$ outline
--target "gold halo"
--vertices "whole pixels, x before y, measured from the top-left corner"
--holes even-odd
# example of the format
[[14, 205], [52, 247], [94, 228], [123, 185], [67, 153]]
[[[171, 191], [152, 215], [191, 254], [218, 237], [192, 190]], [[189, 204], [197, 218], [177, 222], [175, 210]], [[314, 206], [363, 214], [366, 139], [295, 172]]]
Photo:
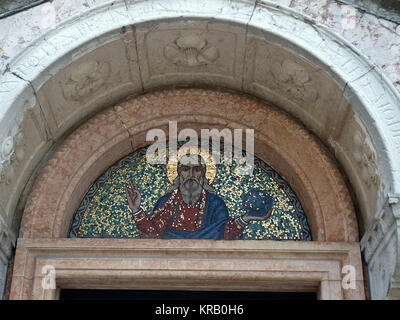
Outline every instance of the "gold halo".
[[217, 171], [217, 166], [212, 156], [208, 152], [201, 148], [195, 147], [181, 147], [178, 151], [171, 155], [166, 166], [166, 173], [169, 181], [171, 184], [175, 180], [178, 175], [177, 168], [178, 161], [182, 156], [190, 154], [195, 154], [200, 155], [206, 164], [206, 171], [205, 176], [211, 185], [215, 179]]

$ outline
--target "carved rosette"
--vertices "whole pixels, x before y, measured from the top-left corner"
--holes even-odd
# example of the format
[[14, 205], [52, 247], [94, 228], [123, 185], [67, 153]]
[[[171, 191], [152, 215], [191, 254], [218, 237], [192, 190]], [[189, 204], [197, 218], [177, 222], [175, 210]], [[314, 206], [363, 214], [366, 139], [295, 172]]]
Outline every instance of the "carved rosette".
[[181, 66], [190, 67], [203, 66], [212, 63], [217, 60], [219, 56], [219, 52], [217, 48], [208, 44], [206, 39], [200, 36], [196, 35], [186, 35], [178, 38], [172, 43], [167, 45], [164, 49], [164, 55], [167, 60], [176, 65]]
[[63, 92], [64, 97], [66, 100], [79, 101], [88, 97], [99, 91], [106, 83], [111, 73], [111, 69], [110, 64], [106, 62], [92, 61], [82, 63], [72, 70], [67, 76], [67, 80], [63, 83], [61, 85]]

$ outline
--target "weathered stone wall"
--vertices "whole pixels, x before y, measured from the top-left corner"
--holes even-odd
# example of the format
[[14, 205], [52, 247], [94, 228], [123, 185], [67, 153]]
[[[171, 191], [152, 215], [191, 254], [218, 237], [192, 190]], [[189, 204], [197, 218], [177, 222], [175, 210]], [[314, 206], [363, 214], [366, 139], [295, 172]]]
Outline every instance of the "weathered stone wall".
[[400, 1], [396, 0], [339, 0], [346, 4], [352, 5], [360, 9], [377, 16], [394, 22], [398, 24], [400, 23]]
[[271, 0], [274, 2], [284, 6], [288, 6], [313, 18], [332, 29], [335, 33], [339, 34], [357, 48], [373, 62], [376, 66], [380, 68], [396, 87], [400, 92], [400, 25], [372, 14], [342, 3], [344, 1], [322, 0]]

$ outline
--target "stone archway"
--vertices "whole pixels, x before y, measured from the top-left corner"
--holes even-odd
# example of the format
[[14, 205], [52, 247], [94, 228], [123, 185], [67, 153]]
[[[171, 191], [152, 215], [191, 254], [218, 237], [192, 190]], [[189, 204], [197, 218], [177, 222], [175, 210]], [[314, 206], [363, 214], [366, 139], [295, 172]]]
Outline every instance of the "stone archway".
[[[320, 299], [362, 299], [364, 295], [364, 286], [358, 242], [358, 230], [354, 208], [343, 178], [325, 149], [308, 131], [289, 116], [272, 107], [245, 96], [232, 93], [199, 89], [167, 89], [130, 98], [101, 112], [80, 126], [55, 150], [35, 182], [24, 211], [11, 290], [11, 299], [56, 298], [58, 291], [40, 290], [40, 280], [44, 277], [40, 272], [45, 265], [54, 266], [57, 275], [56, 282], [59, 288], [77, 287], [148, 288], [170, 289], [177, 288], [167, 279], [175, 279], [178, 287], [188, 289], [194, 286], [203, 289], [233, 289], [236, 285], [227, 283], [226, 279], [232, 279], [234, 265], [238, 267], [244, 275], [237, 277], [237, 286], [255, 290], [285, 289], [290, 291], [317, 290]], [[245, 240], [230, 241], [192, 240], [93, 239], [67, 239], [73, 216], [85, 192], [101, 173], [118, 159], [146, 144], [146, 133], [153, 128], [167, 129], [170, 119], [177, 121], [180, 129], [188, 127], [197, 130], [208, 128], [255, 128], [255, 153], [281, 173], [294, 189], [306, 211], [314, 242], [286, 242], [281, 245], [272, 240], [257, 241]], [[341, 271], [345, 265], [353, 265], [355, 272], [355, 287], [351, 289], [342, 288]], [[107, 260], [117, 254], [121, 265], [114, 263], [104, 269], [85, 264], [88, 259], [107, 259], [97, 265], [108, 265]], [[127, 280], [123, 283], [108, 281], [122, 265], [126, 265], [125, 271], [134, 282]], [[148, 264], [151, 272], [143, 274], [146, 281], [140, 283], [136, 262], [142, 267]], [[87, 268], [94, 270], [85, 281], [77, 274]], [[234, 257], [237, 261], [230, 267], [233, 252], [231, 247], [242, 252]], [[92, 248], [76, 252], [76, 245]], [[41, 258], [43, 249], [49, 251], [44, 262]], [[121, 256], [117, 252], [121, 246], [128, 250]], [[228, 252], [222, 257], [218, 255], [219, 249]], [[197, 256], [196, 250], [204, 251], [205, 256]], [[103, 253], [93, 256], [89, 250]], [[179, 250], [188, 251], [180, 257]], [[155, 263], [153, 254], [160, 256]], [[254, 270], [244, 265], [255, 265]], [[150, 246], [152, 254], [144, 248]], [[280, 249], [288, 252], [282, 256]], [[196, 268], [200, 273], [190, 273]], [[171, 269], [171, 263], [177, 267]], [[99, 249], [104, 245], [108, 248]]]
[[363, 235], [362, 245], [368, 262], [377, 297], [385, 297], [387, 289], [391, 288], [391, 295], [396, 295], [398, 248], [397, 214], [399, 186], [399, 97], [393, 88], [367, 60], [346, 42], [313, 21], [288, 9], [284, 9], [267, 2], [217, 1], [205, 5], [196, 2], [172, 3], [160, 1], [155, 3], [119, 1], [94, 8], [85, 14], [83, 21], [71, 20], [51, 32], [13, 59], [2, 79], [0, 95], [4, 104], [1, 112], [2, 164], [0, 208], [4, 222], [7, 247], [15, 241], [19, 223], [16, 213], [17, 203], [24, 205], [24, 189], [38, 164], [57, 142], [82, 120], [125, 96], [167, 85], [215, 85], [246, 92], [271, 102], [299, 119], [329, 147], [343, 167], [355, 192], [360, 209], [361, 227]]
[[34, 185], [25, 208], [19, 237], [31, 239], [44, 238], [66, 238], [75, 211], [79, 205], [84, 193], [102, 172], [125, 155], [147, 144], [146, 133], [153, 128], [161, 128], [168, 133], [168, 121], [174, 119], [178, 124], [178, 130], [188, 127], [199, 131], [204, 128], [255, 128], [255, 153], [279, 172], [294, 189], [307, 213], [314, 241], [353, 242], [358, 240], [358, 228], [353, 204], [343, 178], [326, 151], [308, 131], [289, 117], [275, 109], [247, 97], [225, 92], [196, 89], [171, 89], [142, 95], [125, 101], [96, 115], [77, 129], [59, 146], [42, 171]]

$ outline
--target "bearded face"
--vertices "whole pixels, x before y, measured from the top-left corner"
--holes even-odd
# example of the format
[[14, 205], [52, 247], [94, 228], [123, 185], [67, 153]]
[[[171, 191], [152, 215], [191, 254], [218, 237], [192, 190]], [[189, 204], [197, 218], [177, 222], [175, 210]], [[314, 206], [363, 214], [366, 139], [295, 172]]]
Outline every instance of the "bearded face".
[[207, 192], [215, 194], [215, 190], [210, 186], [205, 176], [206, 170], [206, 166], [204, 161], [201, 156], [194, 156], [186, 157], [186, 160], [181, 159], [178, 164], [178, 175], [173, 182], [166, 191], [167, 194], [172, 192], [179, 188], [182, 198], [186, 205], [190, 206], [194, 206], [200, 200], [201, 194], [202, 189], [205, 189]]
[[188, 161], [179, 163], [178, 167], [179, 189], [181, 193], [183, 201], [189, 206], [194, 206], [200, 199], [205, 179], [205, 167], [200, 156], [196, 156], [193, 160], [190, 157]]

